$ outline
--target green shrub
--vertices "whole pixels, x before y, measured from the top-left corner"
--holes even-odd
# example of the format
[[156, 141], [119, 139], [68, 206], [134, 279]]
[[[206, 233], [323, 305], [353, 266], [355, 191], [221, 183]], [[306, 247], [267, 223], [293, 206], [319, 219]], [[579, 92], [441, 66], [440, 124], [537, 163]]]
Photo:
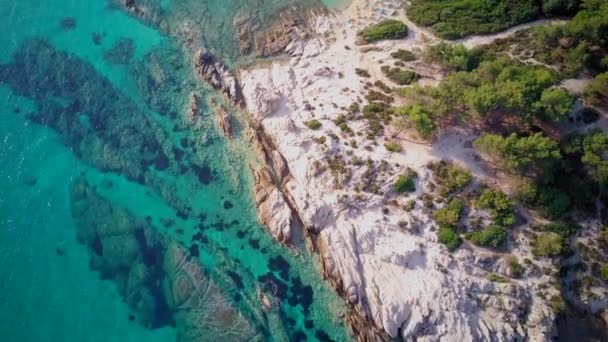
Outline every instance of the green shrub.
[[[378, 80], [374, 82], [374, 86], [378, 87], [379, 88], [383, 91], [388, 94], [392, 92], [393, 91], [392, 88], [387, 85], [383, 82], [379, 80]], [[389, 101], [392, 102], [392, 101], [393, 100]], [[392, 100], [392, 97], [391, 98]]]
[[438, 231], [438, 241], [446, 246], [450, 252], [454, 251], [459, 247], [462, 242], [461, 238], [458, 235], [452, 228], [446, 227], [440, 227]]
[[321, 122], [315, 119], [307, 121], [306, 122], [305, 120], [304, 125], [310, 129], [315, 130], [317, 130], [321, 128], [322, 126]]
[[515, 193], [514, 198], [517, 202], [523, 205], [524, 207], [531, 208], [537, 205], [538, 188], [536, 184], [528, 180], [523, 180], [517, 185]]
[[400, 39], [406, 37], [408, 33], [408, 28], [403, 22], [396, 20], [387, 19], [382, 21], [379, 23], [366, 28], [359, 32], [358, 35], [363, 38], [365, 42], [369, 43], [381, 40], [390, 39]]
[[326, 136], [319, 136], [321, 137], [314, 138], [314, 141], [319, 144], [325, 144], [326, 140]]
[[413, 176], [409, 175], [400, 175], [394, 185], [394, 191], [398, 193], [413, 192], [417, 189], [416, 188]]
[[434, 181], [442, 187], [441, 195], [444, 196], [460, 191], [472, 181], [472, 176], [469, 171], [455, 164], [443, 161], [430, 163], [428, 167], [434, 172]]
[[564, 312], [566, 308], [566, 304], [564, 300], [561, 296], [557, 295], [553, 295], [555, 296], [552, 296], [549, 302], [550, 307], [554, 310], [556, 314], [558, 314]]
[[488, 210], [495, 224], [502, 226], [507, 226], [511, 225], [515, 222], [514, 205], [510, 198], [500, 190], [485, 189], [481, 194], [480, 197], [475, 200], [474, 203], [477, 208]]
[[358, 76], [367, 78], [371, 77], [371, 76], [367, 70], [358, 68], [355, 68], [355, 72]]
[[392, 68], [386, 65], [381, 67], [382, 72], [393, 82], [399, 85], [408, 85], [418, 80], [419, 76], [418, 74], [412, 71], [408, 70], [404, 70], [400, 68]]
[[511, 272], [512, 276], [515, 278], [520, 278], [523, 274], [525, 270], [523, 266], [521, 265], [516, 257], [512, 255], [512, 256], [507, 257], [507, 263]]
[[437, 223], [441, 227], [452, 227], [452, 228], [457, 226], [464, 208], [464, 204], [463, 201], [457, 198], [453, 198], [445, 207], [434, 212], [433, 217]]
[[440, 42], [440, 43], [432, 45], [425, 49], [424, 54], [424, 59], [429, 62], [438, 64], [451, 71], [470, 71], [478, 66], [481, 58], [479, 50], [469, 50], [461, 44], [457, 44], [455, 45], [444, 42]]
[[434, 121], [432, 114], [424, 110], [424, 108], [418, 105], [396, 108], [395, 113], [397, 115], [397, 119], [395, 123], [396, 128], [400, 130], [407, 130], [412, 128], [419, 134], [422, 139], [429, 139], [435, 136], [437, 132], [437, 127]]
[[396, 141], [390, 141], [386, 143], [385, 144], [385, 148], [390, 152], [395, 152], [397, 153], [402, 151], [402, 148], [400, 143]]
[[486, 276], [486, 277], [489, 281], [503, 283], [509, 283], [510, 281], [506, 278], [502, 276], [495, 273], [488, 273]]
[[576, 223], [556, 222], [553, 222], [540, 226], [540, 230], [547, 232], [550, 232], [558, 234], [563, 237], [567, 238], [575, 234], [580, 228]]
[[400, 49], [396, 51], [391, 53], [391, 57], [397, 59], [398, 59], [404, 62], [408, 62], [416, 60], [417, 58], [415, 54], [408, 50]]
[[374, 90], [370, 90], [366, 96], [366, 100], [369, 102], [379, 101], [380, 102], [391, 103], [395, 100], [394, 99], [393, 97]]
[[607, 282], [608, 282], [608, 264], [604, 264], [600, 266], [599, 271], [599, 276], [602, 281]]
[[542, 233], [536, 236], [532, 244], [533, 247], [532, 252], [535, 256], [542, 257], [551, 257], [558, 256], [565, 252], [565, 239], [560, 235], [556, 233], [551, 232], [547, 233]]
[[585, 91], [584, 97], [587, 102], [592, 105], [598, 106], [602, 106], [608, 104], [608, 72], [597, 75], [590, 83], [589, 83]]
[[484, 247], [490, 247], [497, 248], [504, 244], [507, 239], [508, 234], [505, 228], [497, 225], [490, 225], [482, 230], [468, 233], [465, 236], [467, 239], [476, 245]]

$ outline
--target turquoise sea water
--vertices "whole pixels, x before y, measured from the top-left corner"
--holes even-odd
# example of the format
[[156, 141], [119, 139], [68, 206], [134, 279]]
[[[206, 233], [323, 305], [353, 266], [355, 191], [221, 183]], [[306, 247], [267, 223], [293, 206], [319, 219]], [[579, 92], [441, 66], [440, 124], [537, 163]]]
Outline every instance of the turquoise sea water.
[[[218, 95], [194, 78], [188, 60], [175, 40], [153, 25], [135, 20], [109, 1], [43, 0], [0, 0], [0, 125], [0, 337], [5, 341], [141, 341], [210, 340], [208, 331], [223, 331], [212, 340], [229, 340], [229, 328], [220, 324], [235, 322], [210, 304], [188, 301], [188, 308], [175, 309], [183, 293], [190, 294], [187, 283], [171, 272], [169, 244], [177, 244], [190, 253], [190, 259], [218, 289], [223, 305], [234, 309], [257, 340], [348, 340], [348, 330], [338, 317], [345, 312], [341, 302], [320, 277], [314, 258], [302, 247], [297, 254], [277, 244], [257, 222], [251, 196], [250, 163], [254, 158], [240, 137], [229, 143], [216, 132], [212, 112], [204, 104], [194, 123], [184, 116], [191, 93], [203, 99]], [[235, 9], [246, 10], [249, 5], [262, 17], [293, 1], [261, 1], [259, 5], [244, 1], [161, 0], [156, 2], [168, 18], [178, 7], [205, 9], [219, 32], [230, 32]], [[203, 42], [235, 59], [233, 35], [222, 40], [201, 21], [210, 37]], [[263, 310], [258, 294], [265, 293], [274, 304], [273, 309]], [[207, 312], [217, 314], [217, 322], [195, 321]]]

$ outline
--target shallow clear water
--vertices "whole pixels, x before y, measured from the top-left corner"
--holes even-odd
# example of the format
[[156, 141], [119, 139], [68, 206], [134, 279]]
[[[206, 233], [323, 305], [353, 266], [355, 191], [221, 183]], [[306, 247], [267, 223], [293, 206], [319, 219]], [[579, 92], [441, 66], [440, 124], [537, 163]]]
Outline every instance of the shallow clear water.
[[[349, 333], [338, 317], [346, 309], [321, 278], [313, 256], [301, 249], [297, 258], [293, 252], [276, 244], [257, 222], [251, 196], [249, 163], [256, 163], [242, 138], [229, 143], [217, 133], [212, 113], [204, 104], [194, 123], [185, 116], [190, 95], [220, 97], [195, 79], [178, 43], [155, 26], [140, 22], [107, 1], [45, 0], [0, 0], [0, 116], [0, 323], [0, 337], [7, 341], [161, 341], [188, 340], [219, 330], [207, 322], [192, 324], [194, 318], [219, 309], [208, 303], [192, 304], [185, 317], [175, 309], [178, 294], [189, 293], [171, 269], [169, 245], [176, 243], [192, 255], [190, 259], [219, 290], [223, 305], [233, 309], [255, 339], [272, 340], [346, 340]], [[230, 32], [236, 6], [242, 11], [253, 5], [262, 17], [293, 1], [261, 1], [262, 6], [244, 1], [209, 1], [165, 0], [157, 2], [169, 18], [174, 8], [198, 6], [213, 13], [213, 25], [221, 32]], [[205, 43], [235, 60], [235, 39], [209, 31]], [[258, 293], [266, 293], [276, 305], [270, 310], [262, 310]], [[228, 332], [221, 331], [218, 339], [228, 339]]]

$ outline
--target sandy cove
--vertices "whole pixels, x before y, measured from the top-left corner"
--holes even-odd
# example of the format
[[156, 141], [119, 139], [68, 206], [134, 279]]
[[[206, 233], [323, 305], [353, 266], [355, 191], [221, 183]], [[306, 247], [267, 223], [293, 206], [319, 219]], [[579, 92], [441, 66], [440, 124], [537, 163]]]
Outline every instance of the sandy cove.
[[[291, 59], [251, 66], [238, 71], [247, 110], [263, 134], [265, 156], [277, 180], [273, 182], [268, 170], [256, 172], [256, 199], [260, 207], [260, 217], [279, 241], [289, 241], [293, 226], [289, 210], [294, 210], [322, 256], [324, 271], [334, 286], [352, 305], [359, 317], [373, 321], [377, 329], [360, 332], [360, 340], [374, 340], [400, 336], [406, 340], [432, 341], [511, 340], [548, 340], [554, 331], [554, 313], [540, 293], [550, 294], [557, 291], [546, 286], [552, 278], [542, 274], [528, 274], [523, 279], [504, 284], [486, 280], [487, 273], [508, 274], [508, 266], [502, 255], [466, 244], [453, 254], [437, 241], [433, 220], [419, 198], [432, 175], [425, 165], [434, 160], [447, 159], [466, 166], [479, 181], [492, 175], [477, 160], [469, 143], [476, 137], [455, 128], [442, 134], [432, 146], [400, 140], [403, 152], [389, 153], [382, 143], [394, 133], [388, 129], [376, 144], [362, 136], [348, 137], [332, 122], [354, 102], [365, 98], [367, 81], [381, 80], [391, 85], [380, 70], [383, 61], [393, 63], [389, 53], [399, 48], [416, 50], [439, 40], [426, 30], [416, 27], [406, 18], [401, 1], [370, 2], [356, 0], [345, 10], [337, 14], [317, 16], [314, 21], [315, 37], [290, 43]], [[373, 160], [375, 166], [387, 161], [390, 171], [377, 179], [382, 195], [354, 191], [353, 185], [362, 180], [366, 166], [348, 165], [353, 175], [343, 188], [336, 187], [336, 179], [329, 170], [323, 170], [329, 157], [337, 154], [348, 160], [354, 157]], [[386, 17], [397, 18], [407, 23], [410, 30], [407, 39], [381, 42], [363, 47], [355, 45], [357, 31]], [[393, 181], [408, 167], [418, 172], [417, 192], [408, 196], [396, 196], [392, 190]], [[443, 75], [431, 66], [415, 61], [405, 65], [427, 77], [422, 82], [437, 82]], [[512, 253], [520, 259], [531, 256], [529, 242], [513, 233]], [[390, 199], [397, 199], [400, 207], [410, 200], [417, 201], [414, 210], [406, 212], [388, 203]], [[469, 38], [465, 43], [470, 46], [492, 42], [491, 36]], [[318, 119], [323, 124], [319, 130], [310, 130], [302, 122]], [[348, 123], [355, 132], [364, 131], [366, 123], [362, 121], [352, 121]], [[331, 133], [339, 136], [339, 141], [330, 138], [322, 145], [314, 140]], [[368, 69], [371, 79], [360, 78], [354, 68]], [[398, 221], [408, 221], [409, 230], [399, 229]]]

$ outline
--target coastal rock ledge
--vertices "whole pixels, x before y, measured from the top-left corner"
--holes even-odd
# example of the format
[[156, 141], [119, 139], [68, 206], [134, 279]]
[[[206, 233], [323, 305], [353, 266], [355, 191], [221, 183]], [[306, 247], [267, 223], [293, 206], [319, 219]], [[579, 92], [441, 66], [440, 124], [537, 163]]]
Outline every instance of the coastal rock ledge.
[[[491, 341], [550, 340], [554, 334], [555, 314], [547, 298], [539, 295], [551, 278], [540, 274], [509, 282], [492, 282], [485, 276], [490, 272], [507, 275], [508, 267], [501, 255], [473, 248], [462, 248], [451, 254], [439, 243], [432, 218], [419, 197], [432, 176], [425, 166], [430, 161], [450, 157], [456, 143], [446, 144], [446, 150], [439, 154], [430, 147], [413, 144], [407, 145], [406, 153], [390, 153], [380, 144], [372, 144], [363, 136], [343, 134], [332, 124], [349, 106], [367, 93], [365, 84], [356, 73], [355, 68], [369, 69], [373, 77], [380, 74], [378, 60], [388, 60], [390, 52], [398, 48], [412, 49], [426, 44], [425, 37], [413, 27], [413, 33], [406, 40], [379, 43], [376, 49], [365, 52], [344, 47], [355, 45], [357, 29], [344, 24], [352, 13], [346, 12], [342, 15], [309, 19], [310, 23], [320, 23], [299, 43], [307, 53], [240, 70], [239, 78], [247, 111], [272, 142], [282, 161], [290, 173], [288, 182], [273, 182], [273, 173], [264, 169], [255, 172], [255, 197], [260, 210], [260, 219], [279, 241], [289, 241], [292, 217], [301, 219], [305, 230], [322, 257], [324, 272], [340, 294], [352, 305], [354, 316], [349, 319], [360, 341], [401, 338], [407, 341]], [[386, 162], [399, 171], [409, 167], [418, 173], [418, 193], [397, 201], [415, 200], [414, 210], [409, 211], [389, 209], [388, 202], [396, 176], [375, 179], [382, 195], [359, 191], [340, 183], [360, 184], [366, 180], [366, 166], [351, 166], [349, 177], [328, 168], [328, 161], [345, 148], [338, 140], [362, 147], [349, 150], [350, 156], [367, 160], [376, 165]], [[353, 130], [364, 130], [363, 120], [348, 122]], [[304, 123], [313, 119], [321, 121], [322, 127], [310, 129]], [[401, 20], [406, 20], [402, 9], [385, 12], [397, 14]], [[515, 251], [521, 256], [529, 252], [525, 246]], [[401, 229], [399, 222], [407, 222], [408, 229]], [[278, 168], [270, 162], [268, 168]]]

